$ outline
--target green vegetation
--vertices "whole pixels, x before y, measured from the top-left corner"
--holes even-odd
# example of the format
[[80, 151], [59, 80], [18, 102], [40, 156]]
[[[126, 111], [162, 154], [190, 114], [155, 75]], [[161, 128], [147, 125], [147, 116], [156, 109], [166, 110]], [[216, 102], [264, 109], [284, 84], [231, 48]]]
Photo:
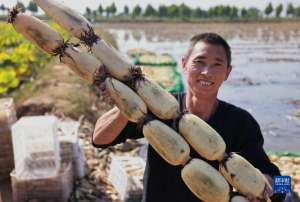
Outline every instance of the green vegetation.
[[24, 81], [29, 80], [31, 76], [33, 76], [37, 68], [44, 65], [49, 60], [49, 56], [43, 53], [14, 30], [12, 26], [7, 24], [1, 23], [0, 26], [1, 33], [0, 38], [0, 95], [6, 93], [11, 90], [16, 88]]
[[[12, 25], [4, 23], [0, 23], [0, 28], [1, 32], [0, 39], [0, 95], [6, 94], [15, 89], [18, 88], [21, 83], [28, 81], [34, 78], [40, 68], [41, 68], [50, 61], [51, 56], [45, 53], [38, 48], [15, 31]], [[58, 30], [63, 36], [67, 40], [70, 36], [63, 29], [56, 24], [52, 22], [48, 23], [54, 28]]]
[[30, 1], [28, 5], [27, 9], [33, 13], [34, 13], [38, 12], [38, 8], [36, 4], [34, 2]]

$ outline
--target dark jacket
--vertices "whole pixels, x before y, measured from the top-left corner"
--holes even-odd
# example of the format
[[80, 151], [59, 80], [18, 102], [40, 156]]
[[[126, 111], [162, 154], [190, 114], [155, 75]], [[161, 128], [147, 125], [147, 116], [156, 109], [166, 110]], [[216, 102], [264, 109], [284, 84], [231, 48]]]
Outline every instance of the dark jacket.
[[[273, 176], [280, 175], [279, 169], [275, 165], [271, 163], [263, 148], [264, 140], [259, 126], [255, 119], [246, 111], [233, 105], [220, 100], [219, 105], [216, 111], [207, 122], [212, 127], [222, 136], [226, 144], [226, 152], [236, 152], [245, 158], [263, 173]], [[143, 202], [198, 202], [200, 201], [187, 187], [181, 179], [181, 166], [172, 166], [162, 159], [158, 153], [149, 145], [146, 168], [144, 178], [144, 191]], [[142, 138], [143, 134], [137, 128], [137, 124], [129, 122], [118, 137], [109, 145], [94, 145], [94, 146], [103, 148], [123, 142], [127, 139], [135, 139]], [[185, 109], [185, 93], [175, 95], [180, 104], [182, 112]], [[271, 201], [278, 202], [283, 201], [285, 196], [284, 194], [274, 194]], [[191, 148], [191, 157], [204, 159]], [[217, 161], [209, 161], [205, 160], [217, 169], [219, 164]], [[172, 126], [174, 122], [170, 120], [165, 121], [165, 123]]]

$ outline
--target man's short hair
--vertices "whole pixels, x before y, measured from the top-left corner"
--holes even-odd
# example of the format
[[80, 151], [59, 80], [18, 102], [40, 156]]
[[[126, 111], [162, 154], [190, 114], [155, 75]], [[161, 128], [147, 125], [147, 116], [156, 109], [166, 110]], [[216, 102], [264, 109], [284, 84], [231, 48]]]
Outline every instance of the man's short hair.
[[190, 39], [190, 45], [186, 56], [188, 59], [196, 43], [200, 42], [204, 42], [215, 45], [219, 45], [223, 47], [224, 48], [228, 64], [227, 66], [229, 66], [231, 63], [231, 49], [229, 45], [224, 38], [223, 38], [219, 35], [215, 33], [201, 33], [203, 34], [198, 34], [194, 36]]

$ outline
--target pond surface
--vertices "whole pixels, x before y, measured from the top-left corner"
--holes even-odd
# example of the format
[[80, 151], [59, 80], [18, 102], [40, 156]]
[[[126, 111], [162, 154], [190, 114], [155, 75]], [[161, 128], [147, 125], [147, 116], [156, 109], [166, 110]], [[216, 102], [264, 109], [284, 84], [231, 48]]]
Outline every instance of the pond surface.
[[125, 53], [132, 48], [144, 48], [157, 53], [170, 53], [178, 62], [178, 67], [180, 72], [180, 59], [187, 49], [189, 38], [196, 33], [206, 31], [215, 31], [226, 37], [232, 49], [232, 63], [234, 68], [228, 80], [220, 91], [219, 98], [248, 110], [260, 124], [265, 140], [265, 149], [275, 151], [300, 151], [300, 50], [300, 23], [278, 23], [272, 24], [268, 23], [262, 24], [216, 24], [213, 26], [210, 24], [203, 25], [183, 23], [179, 24], [149, 23], [122, 23], [117, 24], [102, 24], [101, 26], [110, 31], [116, 38], [120, 50]]

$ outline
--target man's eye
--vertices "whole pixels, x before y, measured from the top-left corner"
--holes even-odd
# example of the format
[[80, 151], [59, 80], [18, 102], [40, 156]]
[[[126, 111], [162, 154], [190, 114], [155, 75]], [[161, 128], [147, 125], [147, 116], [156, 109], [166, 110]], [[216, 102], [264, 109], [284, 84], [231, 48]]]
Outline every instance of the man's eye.
[[200, 60], [196, 60], [193, 62], [203, 64], [204, 62]]

